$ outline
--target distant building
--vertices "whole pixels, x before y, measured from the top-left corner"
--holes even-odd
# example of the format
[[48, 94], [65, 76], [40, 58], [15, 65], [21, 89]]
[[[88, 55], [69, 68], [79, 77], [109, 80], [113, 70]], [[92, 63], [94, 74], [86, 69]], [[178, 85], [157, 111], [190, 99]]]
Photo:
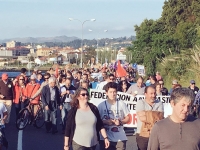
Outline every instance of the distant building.
[[23, 64], [25, 64], [29, 62], [29, 58], [26, 56], [18, 56], [18, 59], [17, 60], [21, 62]]
[[37, 45], [36, 48], [39, 49], [43, 48], [43, 46], [39, 45]]
[[80, 57], [81, 56], [81, 52], [77, 51], [73, 51], [75, 52], [71, 52], [67, 53], [67, 58], [70, 64], [71, 63], [72, 64], [77, 62], [77, 61]]
[[36, 49], [32, 48], [31, 47], [30, 52], [32, 54], [36, 52]]
[[4, 49], [0, 49], [0, 57], [4, 56], [2, 57], [7, 56], [11, 56], [9, 57], [13, 56], [13, 52], [10, 50]]
[[30, 49], [28, 49], [24, 47], [16, 47], [14, 48], [10, 48], [8, 49], [13, 51], [13, 56], [26, 56], [30, 53]]
[[8, 48], [20, 47], [21, 46], [21, 42], [11, 41], [12, 42], [7, 42], [6, 45], [7, 49]]
[[74, 52], [75, 51], [79, 52], [79, 50], [75, 50], [74, 48], [68, 47], [62, 47], [64, 48], [58, 51], [58, 55], [62, 55], [66, 57], [68, 56], [66, 55], [70, 52]]
[[2, 43], [1, 45], [0, 43], [0, 47], [6, 47], [6, 43]]
[[38, 49], [37, 48], [36, 54], [37, 52], [37, 56], [48, 56], [52, 54], [53, 54], [53, 50], [49, 48], [45, 47], [43, 47]]
[[47, 63], [47, 58], [42, 56], [43, 57], [39, 57], [35, 59], [35, 63], [39, 65], [43, 65]]

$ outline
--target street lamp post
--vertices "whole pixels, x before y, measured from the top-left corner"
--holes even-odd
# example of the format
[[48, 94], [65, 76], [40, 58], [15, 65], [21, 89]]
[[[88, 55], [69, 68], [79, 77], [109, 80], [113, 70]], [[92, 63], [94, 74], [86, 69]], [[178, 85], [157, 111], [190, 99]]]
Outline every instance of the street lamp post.
[[[112, 40], [113, 38], [109, 38], [108, 40], [105, 40], [105, 51], [108, 51], [109, 52], [109, 47], [107, 46], [107, 48], [106, 48], [106, 45], [108, 45], [109, 44], [109, 40]], [[107, 60], [109, 60], [108, 58]], [[112, 54], [111, 54], [112, 55]], [[111, 56], [112, 57], [112, 56]], [[111, 59], [112, 60], [112, 59]]]
[[69, 18], [70, 21], [76, 20], [79, 21], [82, 25], [82, 29], [81, 27], [82, 32], [82, 36], [81, 49], [82, 49], [81, 52], [81, 61], [80, 66], [82, 69], [83, 65], [83, 55], [82, 57], [83, 53], [83, 26], [85, 22], [90, 21], [94, 21], [97, 19], [92, 19], [83, 21], [83, 22], [78, 19]]

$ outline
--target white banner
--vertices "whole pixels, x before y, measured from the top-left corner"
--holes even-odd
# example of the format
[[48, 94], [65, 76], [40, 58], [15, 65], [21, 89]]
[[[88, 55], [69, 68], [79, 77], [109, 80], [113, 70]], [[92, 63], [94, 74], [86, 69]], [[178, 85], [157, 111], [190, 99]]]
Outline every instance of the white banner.
[[[124, 125], [126, 127], [137, 127], [137, 123], [136, 108], [136, 104], [138, 100], [144, 99], [144, 95], [139, 95], [135, 96], [135, 97], [129, 94], [124, 93], [122, 92], [118, 92], [117, 94], [117, 98], [124, 101], [127, 105], [130, 111], [130, 120], [128, 124]], [[90, 102], [97, 106], [102, 102], [106, 100], [107, 98], [105, 91], [101, 90], [97, 90], [91, 89], [90, 92]], [[170, 103], [170, 96], [157, 96], [157, 99], [161, 100], [163, 102], [164, 108], [164, 116], [167, 117], [169, 115], [171, 115], [172, 111]]]

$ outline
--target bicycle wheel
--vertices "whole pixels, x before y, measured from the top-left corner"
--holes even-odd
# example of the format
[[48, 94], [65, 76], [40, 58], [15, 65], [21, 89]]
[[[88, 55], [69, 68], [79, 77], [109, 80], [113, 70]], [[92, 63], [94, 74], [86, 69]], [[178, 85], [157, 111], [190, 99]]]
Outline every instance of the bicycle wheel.
[[45, 121], [44, 112], [43, 107], [42, 109], [41, 105], [35, 117], [34, 123], [36, 128], [40, 128], [44, 125]]
[[16, 123], [16, 125], [17, 129], [22, 130], [26, 127], [29, 121], [29, 118], [30, 114], [28, 109], [26, 108], [25, 108], [21, 110], [17, 116]]

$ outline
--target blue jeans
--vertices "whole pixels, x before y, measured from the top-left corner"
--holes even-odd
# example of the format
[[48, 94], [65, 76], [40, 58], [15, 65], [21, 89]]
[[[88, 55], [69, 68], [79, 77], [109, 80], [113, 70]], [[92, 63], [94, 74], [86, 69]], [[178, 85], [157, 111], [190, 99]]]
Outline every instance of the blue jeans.
[[52, 127], [52, 132], [58, 131], [57, 130], [57, 108], [54, 107], [53, 111], [52, 109], [46, 110], [44, 111], [45, 115], [45, 122], [47, 131], [49, 131]]
[[63, 104], [63, 109], [61, 111], [62, 127], [62, 130], [65, 130], [66, 126], [67, 116], [68, 112], [71, 108], [70, 103], [66, 102], [64, 103]]
[[20, 103], [16, 104], [15, 105], [16, 117], [19, 113], [21, 109], [22, 110], [24, 107], [24, 103], [20, 101], [18, 102]]

